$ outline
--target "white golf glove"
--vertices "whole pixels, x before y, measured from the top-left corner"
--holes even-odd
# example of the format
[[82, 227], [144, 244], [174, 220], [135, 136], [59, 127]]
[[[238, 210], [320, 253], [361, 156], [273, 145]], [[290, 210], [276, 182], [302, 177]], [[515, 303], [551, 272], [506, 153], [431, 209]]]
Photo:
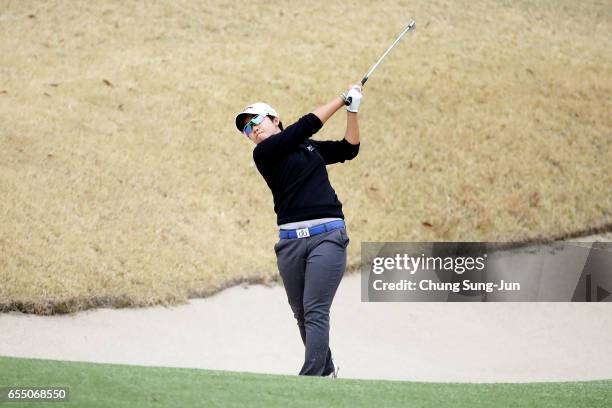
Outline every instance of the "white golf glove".
[[357, 113], [359, 108], [362, 97], [361, 85], [353, 85], [348, 91], [345, 95], [345, 100], [351, 97], [351, 102], [346, 109], [350, 112]]

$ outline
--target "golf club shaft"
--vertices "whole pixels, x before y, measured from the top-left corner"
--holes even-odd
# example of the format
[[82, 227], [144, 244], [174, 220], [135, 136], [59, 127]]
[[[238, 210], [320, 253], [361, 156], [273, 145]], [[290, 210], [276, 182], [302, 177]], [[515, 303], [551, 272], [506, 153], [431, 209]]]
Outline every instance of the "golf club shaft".
[[[406, 33], [413, 30], [415, 26], [415, 21], [411, 20], [404, 30], [400, 34], [397, 38], [379, 59], [371, 68], [365, 76], [361, 79], [361, 85], [364, 86], [370, 76], [382, 61], [391, 50], [401, 39]], [[346, 98], [345, 105], [351, 105], [352, 98]]]

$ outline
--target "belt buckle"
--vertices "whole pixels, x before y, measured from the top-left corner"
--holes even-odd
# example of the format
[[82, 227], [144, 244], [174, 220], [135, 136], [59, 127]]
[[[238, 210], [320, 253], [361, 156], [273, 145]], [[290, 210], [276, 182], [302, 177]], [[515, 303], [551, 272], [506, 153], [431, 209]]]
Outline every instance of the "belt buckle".
[[300, 229], [297, 229], [296, 232], [297, 238], [303, 238], [310, 237], [310, 233], [308, 228], [304, 228]]

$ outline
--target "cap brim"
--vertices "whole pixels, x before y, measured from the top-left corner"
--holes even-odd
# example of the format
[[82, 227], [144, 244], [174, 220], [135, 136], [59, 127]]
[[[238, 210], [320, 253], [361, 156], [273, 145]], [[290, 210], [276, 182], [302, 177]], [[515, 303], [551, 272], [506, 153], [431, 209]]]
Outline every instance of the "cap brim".
[[235, 117], [235, 124], [238, 131], [242, 133], [243, 132], [243, 128], [244, 118], [249, 115], [254, 115], [250, 113], [241, 113]]

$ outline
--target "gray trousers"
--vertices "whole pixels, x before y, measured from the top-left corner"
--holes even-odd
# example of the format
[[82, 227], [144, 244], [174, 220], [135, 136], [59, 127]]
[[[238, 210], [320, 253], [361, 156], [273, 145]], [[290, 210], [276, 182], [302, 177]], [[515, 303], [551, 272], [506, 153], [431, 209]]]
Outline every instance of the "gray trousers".
[[325, 376], [330, 375], [334, 370], [331, 351], [329, 347], [329, 315], [332, 302], [345, 270], [347, 249], [349, 239], [346, 230], [342, 228], [323, 233], [312, 237], [295, 239], [281, 239], [275, 245], [278, 268], [305, 348], [305, 361], [298, 375]]

